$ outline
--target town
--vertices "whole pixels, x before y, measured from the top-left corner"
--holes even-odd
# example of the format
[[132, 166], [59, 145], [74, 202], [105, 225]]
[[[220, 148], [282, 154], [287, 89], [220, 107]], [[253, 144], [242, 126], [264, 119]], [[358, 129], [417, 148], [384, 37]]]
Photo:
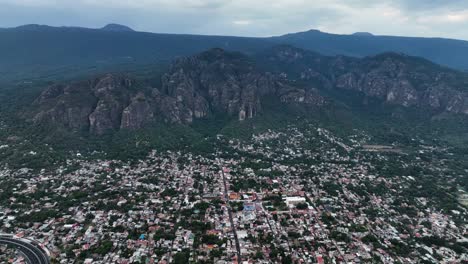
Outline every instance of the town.
[[[88, 159], [85, 154], [77, 153], [63, 165], [53, 170], [10, 169], [5, 167], [0, 173], [0, 232], [35, 240], [50, 253], [52, 263], [318, 263], [465, 263], [468, 259], [468, 235], [467, 212], [457, 196], [465, 191], [458, 183], [461, 171], [451, 171], [444, 157], [451, 156], [450, 150], [418, 140], [411, 146], [371, 146], [372, 138], [359, 130], [352, 136], [340, 137], [325, 129], [310, 124], [303, 129], [292, 126], [277, 131], [269, 130], [247, 139], [232, 139], [218, 134], [216, 151], [209, 154], [155, 150], [145, 159], [134, 162]], [[5, 247], [0, 247], [2, 263], [24, 263], [22, 256]]]

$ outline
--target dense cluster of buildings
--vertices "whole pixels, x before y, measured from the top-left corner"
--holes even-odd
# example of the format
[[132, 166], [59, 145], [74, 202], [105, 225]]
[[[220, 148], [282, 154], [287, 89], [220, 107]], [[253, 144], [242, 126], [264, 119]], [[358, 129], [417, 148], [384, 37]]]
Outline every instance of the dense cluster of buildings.
[[[401, 168], [427, 168], [428, 163], [417, 155], [376, 148], [370, 151], [359, 147], [368, 140], [367, 136], [359, 134], [343, 139], [324, 129], [311, 128], [303, 130], [291, 127], [282, 131], [270, 131], [256, 135], [249, 140], [229, 140], [220, 135], [217, 139], [221, 146], [217, 152], [204, 156], [178, 152], [152, 152], [146, 159], [133, 163], [111, 160], [88, 160], [80, 154], [55, 171], [0, 170], [1, 195], [8, 198], [0, 201], [0, 232], [33, 239], [49, 250], [55, 263], [160, 263], [426, 263], [462, 263], [468, 261], [466, 209], [458, 204], [443, 207], [439, 196], [452, 195], [447, 186], [429, 184], [418, 170], [391, 170], [386, 164]], [[436, 164], [430, 171], [448, 174], [442, 164]], [[437, 148], [416, 151], [422, 155]], [[435, 189], [425, 192], [425, 185]]]

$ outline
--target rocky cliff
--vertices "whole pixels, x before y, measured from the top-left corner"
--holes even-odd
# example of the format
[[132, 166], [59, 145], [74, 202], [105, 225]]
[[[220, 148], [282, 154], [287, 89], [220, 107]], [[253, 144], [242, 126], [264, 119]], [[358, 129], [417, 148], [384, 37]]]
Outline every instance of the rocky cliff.
[[330, 57], [288, 46], [280, 46], [256, 56], [256, 61], [241, 54], [228, 52], [221, 49], [213, 49], [195, 56], [177, 59], [161, 78], [160, 87], [153, 87], [124, 75], [108, 74], [92, 80], [54, 85], [45, 90], [34, 104], [36, 108], [33, 114], [34, 123], [49, 123], [58, 124], [73, 130], [87, 131], [98, 135], [121, 129], [138, 129], [156, 122], [190, 124], [196, 119], [207, 118], [219, 113], [225, 114], [242, 121], [256, 116], [264, 111], [263, 100], [267, 97], [274, 97], [280, 103], [307, 106], [322, 106], [332, 100], [327, 100], [319, 94], [336, 94], [345, 90], [361, 94], [366, 98], [375, 98], [387, 104], [428, 109], [432, 111], [468, 114], [468, 74], [439, 66], [423, 59], [392, 53], [388, 53], [362, 59], [352, 58], [342, 56]]
[[262, 112], [262, 97], [267, 95], [276, 96], [283, 103], [322, 105], [325, 101], [314, 88], [298, 88], [291, 85], [286, 81], [271, 74], [258, 71], [250, 59], [238, 53], [230, 53], [220, 49], [214, 49], [195, 56], [180, 59], [173, 63], [169, 70], [162, 78], [160, 87], [149, 87], [124, 75], [108, 74], [89, 81], [74, 82], [69, 84], [53, 85], [44, 91], [34, 104], [39, 109], [33, 119], [35, 123], [50, 123], [59, 124], [67, 128], [75, 130], [84, 130], [99, 135], [120, 129], [137, 129], [155, 122], [165, 122], [185, 124], [189, 124], [195, 119], [206, 118], [215, 113], [224, 113], [240, 120], [251, 118]]
[[438, 111], [468, 114], [468, 74], [436, 65], [426, 60], [401, 54], [387, 53], [376, 56], [359, 59], [341, 56], [329, 57], [306, 51], [289, 46], [279, 46], [259, 56], [265, 66], [278, 74], [325, 89], [349, 90], [361, 93], [368, 97], [377, 98], [389, 104], [427, 108]]

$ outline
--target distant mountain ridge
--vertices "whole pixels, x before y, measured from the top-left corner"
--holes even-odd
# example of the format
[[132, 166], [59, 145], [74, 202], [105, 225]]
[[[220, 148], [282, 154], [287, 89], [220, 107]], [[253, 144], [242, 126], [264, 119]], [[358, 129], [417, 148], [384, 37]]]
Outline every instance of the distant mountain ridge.
[[116, 31], [134, 31], [133, 29], [127, 26], [113, 23], [111, 23], [99, 28], [92, 28], [73, 26], [62, 26], [58, 27], [40, 24], [28, 24], [22, 25], [15, 27], [4, 28], [0, 28], [0, 30], [8, 30], [12, 31], [16, 30], [21, 31], [32, 31], [55, 30], [60, 29], [65, 30], [75, 29], [82, 30], [93, 30]]
[[351, 35], [358, 36], [367, 36], [371, 37], [375, 35], [369, 32], [356, 32]]
[[278, 43], [288, 44], [308, 50], [312, 50], [327, 55], [344, 55], [356, 57], [362, 57], [375, 55], [386, 52], [397, 52], [407, 54], [413, 56], [422, 57], [438, 64], [462, 70], [468, 70], [468, 41], [440, 38], [403, 37], [395, 36], [378, 36], [374, 35], [371, 37], [366, 33], [361, 33], [350, 35], [342, 35], [326, 33], [316, 30], [311, 30], [270, 38], [274, 41]]
[[127, 26], [113, 23], [111, 23], [101, 28], [101, 30], [111, 31], [118, 32], [133, 32], [135, 31], [131, 28]]
[[339, 35], [326, 33], [316, 30], [289, 34], [281, 36], [264, 38], [176, 34], [162, 34], [142, 32], [137, 32], [126, 26], [115, 24], [110, 24], [102, 28], [96, 29], [73, 27], [54, 27], [42, 25], [27, 25], [14, 28], [0, 29], [0, 70], [4, 75], [21, 73], [26, 77], [32, 74], [40, 74], [47, 75], [49, 71], [55, 71], [68, 66], [88, 68], [103, 65], [107, 67], [121, 63], [144, 64], [166, 62], [178, 57], [192, 55], [208, 49], [217, 47], [232, 51], [239, 51], [251, 55], [279, 44], [287, 44], [328, 55], [343, 55], [357, 57], [370, 56], [386, 52], [397, 52], [425, 58], [436, 63], [461, 70], [468, 70], [468, 41], [434, 38], [422, 38], [379, 36], [371, 36], [366, 33], [359, 33], [351, 35]]

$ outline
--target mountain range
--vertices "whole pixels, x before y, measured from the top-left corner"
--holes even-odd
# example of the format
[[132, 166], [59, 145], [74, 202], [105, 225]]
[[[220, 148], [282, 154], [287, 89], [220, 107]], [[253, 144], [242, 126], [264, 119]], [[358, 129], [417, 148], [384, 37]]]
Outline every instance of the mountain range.
[[59, 150], [66, 154], [71, 149], [102, 150], [120, 157], [123, 153], [132, 156], [146, 155], [154, 146], [175, 147], [198, 146], [205, 149], [210, 142], [202, 140], [220, 134], [236, 136], [308, 120], [342, 133], [357, 129], [365, 130], [381, 143], [407, 142], [411, 139], [424, 136], [428, 140], [447, 140], [458, 146], [460, 142], [466, 142], [466, 125], [468, 121], [468, 75], [463, 58], [468, 52], [467, 41], [375, 36], [364, 31], [351, 35], [336, 35], [313, 31], [268, 38], [160, 34], [137, 32], [126, 26], [111, 24], [99, 29], [32, 25], [0, 30], [0, 142], [5, 145], [15, 145], [1, 155], [6, 162], [23, 166], [29, 162], [22, 152], [33, 147], [48, 163], [51, 151]]
[[313, 51], [326, 55], [343, 55], [357, 57], [373, 56], [385, 52], [396, 52], [425, 58], [435, 63], [461, 70], [468, 70], [468, 45], [468, 41], [436, 38], [424, 38], [381, 36], [376, 36], [369, 33], [360, 33], [349, 35], [330, 34], [314, 30], [274, 37], [260, 38], [220, 36], [161, 34], [134, 31], [128, 27], [121, 25], [111, 24], [99, 29], [94, 29], [75, 27], [54, 27], [38, 25], [28, 25], [0, 30], [0, 72], [12, 75], [22, 73], [19, 77], [26, 78], [33, 74], [42, 73], [46, 74], [68, 66], [87, 68], [103, 66], [109, 69], [118, 64], [141, 64], [167, 62], [177, 57], [192, 55], [214, 47], [222, 48], [227, 50], [238, 51], [251, 55], [272, 46], [286, 44]]
[[382, 104], [426, 109], [435, 113], [443, 112], [468, 115], [468, 74], [439, 66], [427, 60], [396, 53], [386, 53], [361, 59], [343, 56], [327, 56], [293, 47], [283, 45], [274, 47], [252, 57], [240, 53], [230, 52], [217, 48], [193, 56], [181, 58], [175, 61], [161, 78], [161, 86], [155, 87], [138, 81], [126, 75], [108, 74], [89, 80], [53, 85], [44, 91], [34, 104], [32, 120], [35, 123], [51, 123], [75, 130], [84, 130], [99, 135], [122, 129], [139, 129], [155, 122], [190, 124], [197, 119], [206, 119], [220, 114], [229, 116], [240, 121], [252, 118], [263, 112], [264, 98], [271, 98], [280, 104], [295, 105], [308, 111], [314, 111], [318, 108], [330, 109], [338, 106], [337, 102], [348, 103], [346, 98], [340, 98], [332, 95], [346, 91], [379, 101]]

